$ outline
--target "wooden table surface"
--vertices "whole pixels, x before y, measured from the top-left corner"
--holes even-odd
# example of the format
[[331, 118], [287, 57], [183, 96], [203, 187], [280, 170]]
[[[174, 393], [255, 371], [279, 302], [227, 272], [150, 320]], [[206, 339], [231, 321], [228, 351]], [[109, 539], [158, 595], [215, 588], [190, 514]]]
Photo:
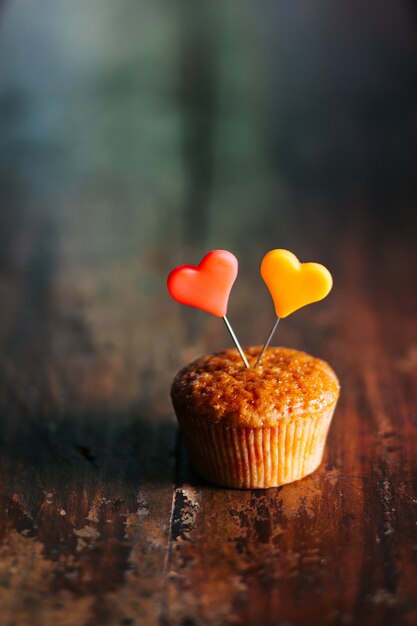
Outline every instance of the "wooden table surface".
[[[173, 2], [12, 0], [1, 4], [0, 20], [0, 626], [284, 626], [415, 625], [417, 621], [417, 368], [416, 267], [417, 25], [412, 5], [405, 2], [310, 2]], [[229, 317], [243, 345], [262, 343], [273, 320], [272, 304], [258, 273], [262, 254], [274, 247], [288, 247], [305, 260], [320, 260], [333, 270], [335, 285], [330, 297], [289, 317], [280, 327], [275, 343], [301, 349], [328, 360], [341, 378], [342, 392], [321, 468], [309, 478], [278, 489], [239, 491], [211, 487], [190, 470], [169, 400], [169, 385], [176, 371], [194, 357], [231, 345], [220, 320], [173, 303], [166, 293], [165, 279], [169, 269], [182, 262], [196, 263], [209, 248], [230, 248], [240, 259], [240, 273], [230, 301]]]

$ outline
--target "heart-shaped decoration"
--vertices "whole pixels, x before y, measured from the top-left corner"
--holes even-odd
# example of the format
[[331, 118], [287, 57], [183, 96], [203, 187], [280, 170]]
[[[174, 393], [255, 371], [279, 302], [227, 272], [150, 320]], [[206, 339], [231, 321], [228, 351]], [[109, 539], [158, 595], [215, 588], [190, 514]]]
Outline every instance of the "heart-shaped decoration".
[[261, 274], [272, 296], [277, 316], [281, 318], [285, 318], [296, 310], [326, 297], [330, 291], [333, 283], [331, 274], [323, 265], [316, 263], [300, 263], [296, 256], [287, 250], [277, 249], [271, 251], [264, 257], [261, 267]]
[[183, 265], [172, 270], [168, 277], [167, 286], [172, 297], [178, 302], [204, 310], [218, 317], [226, 316], [229, 295], [238, 273], [238, 261], [232, 253], [224, 250], [213, 250], [207, 254], [197, 266], [189, 265]]

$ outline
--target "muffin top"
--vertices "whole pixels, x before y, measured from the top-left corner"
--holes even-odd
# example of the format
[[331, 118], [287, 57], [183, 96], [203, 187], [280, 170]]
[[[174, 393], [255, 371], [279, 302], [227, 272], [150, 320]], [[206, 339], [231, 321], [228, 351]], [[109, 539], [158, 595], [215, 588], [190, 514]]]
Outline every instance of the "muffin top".
[[339, 382], [334, 372], [326, 362], [299, 351], [282, 347], [268, 348], [257, 368], [253, 367], [260, 350], [260, 346], [245, 349], [251, 368], [245, 368], [236, 349], [229, 349], [199, 358], [178, 372], [173, 382], [171, 395], [177, 415], [226, 425], [258, 428], [275, 426], [280, 419], [313, 415], [335, 404], [339, 395]]

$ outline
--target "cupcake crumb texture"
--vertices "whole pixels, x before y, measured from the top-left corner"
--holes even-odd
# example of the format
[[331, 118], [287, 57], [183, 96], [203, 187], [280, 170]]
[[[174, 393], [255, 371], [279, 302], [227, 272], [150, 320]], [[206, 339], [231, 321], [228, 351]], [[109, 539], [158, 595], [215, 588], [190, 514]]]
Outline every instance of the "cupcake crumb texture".
[[326, 362], [299, 351], [287, 348], [271, 348], [267, 350], [257, 368], [252, 368], [261, 349], [257, 346], [245, 349], [251, 368], [245, 368], [236, 349], [230, 349], [199, 358], [181, 370], [174, 379], [171, 394], [175, 410], [197, 420], [202, 419], [233, 426], [267, 427], [276, 425], [279, 419], [316, 414], [335, 404], [339, 395], [339, 382], [334, 372]]

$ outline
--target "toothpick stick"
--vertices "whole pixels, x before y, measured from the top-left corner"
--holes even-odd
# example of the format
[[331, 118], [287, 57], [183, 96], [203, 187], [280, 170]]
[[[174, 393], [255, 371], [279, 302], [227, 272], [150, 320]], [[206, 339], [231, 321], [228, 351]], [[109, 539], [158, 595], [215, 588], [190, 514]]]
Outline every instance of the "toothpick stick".
[[230, 334], [243, 361], [246, 368], [250, 367], [245, 354], [244, 353], [240, 344], [226, 316], [223, 316], [223, 319]]
[[263, 346], [261, 351], [257, 359], [254, 367], [256, 368], [258, 365], [261, 359], [271, 340], [277, 328], [281, 318], [279, 317], [278, 316], [270, 332], [266, 341]]

